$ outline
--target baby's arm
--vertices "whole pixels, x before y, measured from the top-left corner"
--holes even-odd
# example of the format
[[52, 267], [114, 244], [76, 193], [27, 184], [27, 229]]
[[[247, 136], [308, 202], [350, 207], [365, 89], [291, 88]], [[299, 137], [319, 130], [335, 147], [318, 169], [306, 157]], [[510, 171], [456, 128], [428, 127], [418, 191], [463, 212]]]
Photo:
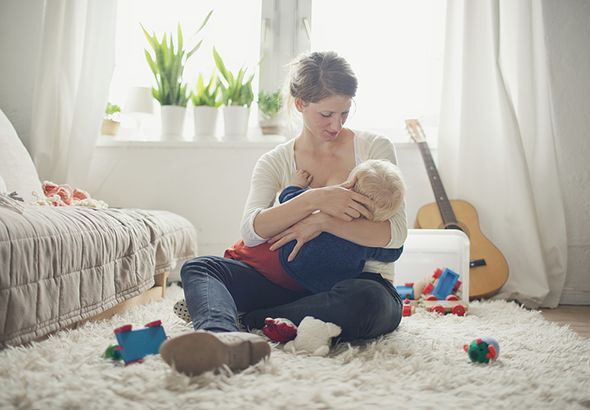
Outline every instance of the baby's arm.
[[289, 182], [290, 186], [297, 186], [301, 188], [307, 188], [311, 183], [313, 179], [313, 176], [308, 172], [304, 170], [296, 170], [293, 174]]
[[293, 174], [289, 182], [289, 186], [283, 189], [279, 196], [279, 203], [283, 203], [289, 200], [306, 191], [306, 190], [313, 179], [312, 175], [306, 171], [302, 170], [296, 170]]

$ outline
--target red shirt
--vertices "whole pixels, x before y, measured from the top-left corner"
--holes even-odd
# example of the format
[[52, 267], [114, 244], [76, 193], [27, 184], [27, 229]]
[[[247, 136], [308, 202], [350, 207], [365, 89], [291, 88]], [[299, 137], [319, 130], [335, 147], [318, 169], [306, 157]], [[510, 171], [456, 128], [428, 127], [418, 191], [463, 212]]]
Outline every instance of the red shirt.
[[225, 251], [224, 257], [229, 259], [238, 260], [247, 264], [255, 269], [270, 281], [277, 285], [290, 290], [297, 291], [301, 291], [306, 290], [298, 282], [291, 278], [283, 268], [280, 261], [278, 251], [270, 251], [271, 244], [264, 243], [254, 247], [247, 247], [241, 239]]

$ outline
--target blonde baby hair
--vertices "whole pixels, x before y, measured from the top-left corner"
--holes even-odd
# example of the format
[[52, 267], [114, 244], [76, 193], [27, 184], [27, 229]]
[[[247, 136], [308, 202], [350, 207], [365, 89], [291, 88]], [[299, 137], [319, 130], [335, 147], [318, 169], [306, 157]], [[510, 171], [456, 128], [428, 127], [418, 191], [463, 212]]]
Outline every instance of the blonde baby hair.
[[351, 189], [362, 194], [373, 200], [374, 205], [373, 209], [369, 209], [373, 214], [373, 221], [383, 221], [389, 219], [398, 211], [404, 200], [406, 188], [398, 167], [389, 161], [383, 160], [367, 160], [355, 167], [351, 172], [349, 178], [356, 177], [355, 185]]

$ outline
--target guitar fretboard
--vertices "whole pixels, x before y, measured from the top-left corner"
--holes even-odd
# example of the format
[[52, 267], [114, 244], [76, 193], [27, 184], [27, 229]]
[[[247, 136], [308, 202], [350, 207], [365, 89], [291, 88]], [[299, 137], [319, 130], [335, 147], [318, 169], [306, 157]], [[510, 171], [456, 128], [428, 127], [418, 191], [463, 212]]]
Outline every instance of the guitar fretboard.
[[427, 172], [433, 191], [444, 225], [457, 224], [457, 220], [443, 185], [440, 179], [440, 176], [437, 169], [431, 154], [431, 152], [426, 141], [416, 143], [419, 147]]

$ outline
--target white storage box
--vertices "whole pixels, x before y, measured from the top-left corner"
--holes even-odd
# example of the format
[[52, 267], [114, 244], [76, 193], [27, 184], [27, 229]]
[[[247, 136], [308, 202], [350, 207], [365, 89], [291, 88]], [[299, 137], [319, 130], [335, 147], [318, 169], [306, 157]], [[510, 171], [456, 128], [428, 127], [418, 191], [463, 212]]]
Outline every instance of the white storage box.
[[415, 282], [433, 274], [437, 268], [448, 268], [460, 275], [462, 283], [462, 298], [464, 302], [469, 303], [469, 258], [470, 250], [468, 237], [462, 232], [458, 230], [428, 229], [409, 229], [407, 239], [404, 245], [404, 250], [399, 260], [395, 262], [395, 268], [394, 285], [402, 285], [409, 282]]

